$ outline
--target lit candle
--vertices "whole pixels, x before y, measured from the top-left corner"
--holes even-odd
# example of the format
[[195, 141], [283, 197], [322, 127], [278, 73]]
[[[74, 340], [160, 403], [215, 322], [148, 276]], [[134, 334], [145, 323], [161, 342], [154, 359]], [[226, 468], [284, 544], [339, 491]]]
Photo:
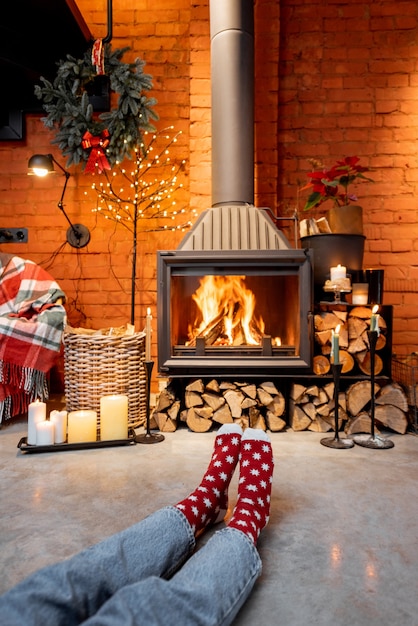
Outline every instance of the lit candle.
[[48, 420], [43, 421], [36, 422], [36, 445], [54, 445], [54, 423]]
[[372, 331], [376, 331], [378, 336], [380, 334], [379, 321], [379, 315], [377, 312], [379, 308], [378, 305], [374, 305], [371, 316], [370, 325], [370, 330]]
[[366, 305], [368, 302], [368, 283], [353, 283], [352, 288], [352, 305]]
[[100, 438], [102, 441], [107, 440], [112, 440], [127, 439], [128, 435], [128, 397], [125, 395], [109, 395], [100, 398]]
[[339, 358], [339, 337], [340, 325], [338, 325], [335, 330], [335, 332], [333, 328], [332, 333], [331, 354], [331, 358], [333, 359], [333, 363], [336, 364], [340, 363]]
[[63, 410], [63, 411], [54, 410], [50, 412], [50, 419], [54, 426], [54, 443], [65, 443], [67, 436], [67, 411]]
[[151, 331], [152, 333], [151, 325], [152, 319], [151, 310], [148, 306], [147, 310], [146, 321], [146, 342], [145, 359], [147, 362], [151, 361]]
[[339, 264], [335, 267], [331, 267], [330, 270], [330, 276], [331, 282], [337, 280], [346, 278], [346, 267]]
[[68, 413], [68, 444], [75, 443], [96, 441], [97, 437], [97, 415], [96, 411], [90, 410], [79, 410], [70, 412]]
[[28, 409], [28, 430], [27, 443], [30, 445], [36, 445], [36, 423], [42, 421], [46, 421], [46, 404], [38, 400], [34, 402], [29, 404]]

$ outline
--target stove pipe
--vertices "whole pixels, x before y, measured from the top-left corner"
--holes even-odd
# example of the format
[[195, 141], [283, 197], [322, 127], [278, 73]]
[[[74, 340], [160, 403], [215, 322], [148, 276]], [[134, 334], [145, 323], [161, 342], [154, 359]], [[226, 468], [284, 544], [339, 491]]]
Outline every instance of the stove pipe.
[[242, 204], [254, 204], [254, 25], [253, 0], [210, 0], [211, 71], [212, 141], [212, 206]]

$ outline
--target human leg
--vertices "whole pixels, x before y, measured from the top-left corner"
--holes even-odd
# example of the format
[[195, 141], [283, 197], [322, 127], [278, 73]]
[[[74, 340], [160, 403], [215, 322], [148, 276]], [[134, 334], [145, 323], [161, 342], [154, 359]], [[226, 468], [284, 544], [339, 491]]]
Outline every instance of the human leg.
[[256, 548], [257, 538], [269, 519], [270, 499], [273, 469], [273, 455], [268, 438], [263, 431], [248, 429], [244, 432], [241, 445], [240, 474], [237, 503], [227, 528], [217, 531], [202, 548], [197, 550], [169, 580], [153, 577], [131, 586], [123, 588], [102, 607], [99, 612], [88, 621], [85, 626], [114, 626], [120, 624], [178, 626], [226, 626], [231, 624], [248, 597], [261, 571], [261, 561]]
[[226, 492], [238, 459], [241, 429], [233, 425], [221, 426], [216, 436], [214, 450], [209, 466], [199, 487], [175, 507], [166, 507], [133, 526], [61, 563], [40, 570], [0, 597], [0, 613], [4, 619], [3, 626], [17, 624], [44, 626], [48, 624], [69, 626], [79, 624], [95, 613], [104, 603], [122, 587], [129, 586], [151, 576], [168, 577], [187, 559], [195, 545], [194, 534], [212, 521], [227, 504]]
[[170, 576], [194, 550], [195, 538], [190, 526], [182, 514], [175, 507], [166, 507], [154, 513], [138, 523], [118, 533], [62, 562], [44, 568], [34, 573], [0, 597], [1, 626], [74, 626], [80, 624], [93, 614], [112, 596], [120, 589], [151, 576]]

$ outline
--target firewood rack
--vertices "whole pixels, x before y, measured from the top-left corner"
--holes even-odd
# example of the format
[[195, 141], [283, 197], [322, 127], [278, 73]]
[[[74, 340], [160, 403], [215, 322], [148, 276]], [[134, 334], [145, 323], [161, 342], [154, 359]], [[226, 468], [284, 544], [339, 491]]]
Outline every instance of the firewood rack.
[[418, 381], [418, 352], [414, 352], [405, 357], [397, 357], [395, 354], [392, 359], [392, 377], [395, 382], [402, 386], [406, 394], [410, 412], [411, 426], [415, 434], [418, 434], [418, 393], [417, 389]]

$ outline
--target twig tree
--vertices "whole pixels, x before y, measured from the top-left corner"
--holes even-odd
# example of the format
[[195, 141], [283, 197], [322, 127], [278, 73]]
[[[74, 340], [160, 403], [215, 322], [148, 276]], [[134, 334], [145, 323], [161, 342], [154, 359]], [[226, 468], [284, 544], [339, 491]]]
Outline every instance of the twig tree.
[[[174, 133], [172, 127], [153, 133], [144, 133], [143, 141], [135, 147], [132, 167], [128, 170], [125, 162], [114, 166], [111, 171], [103, 170], [104, 181], [91, 185], [97, 194], [98, 204], [94, 210], [97, 214], [126, 228], [132, 235], [131, 305], [131, 324], [134, 325], [135, 315], [135, 302], [138, 232], [158, 232], [170, 230], [187, 230], [191, 225], [190, 213], [195, 218], [196, 212], [190, 209], [177, 209], [176, 194], [183, 186], [181, 175], [185, 167], [185, 161], [170, 160], [170, 148], [177, 142], [180, 132]], [[125, 185], [120, 187], [121, 181]]]

